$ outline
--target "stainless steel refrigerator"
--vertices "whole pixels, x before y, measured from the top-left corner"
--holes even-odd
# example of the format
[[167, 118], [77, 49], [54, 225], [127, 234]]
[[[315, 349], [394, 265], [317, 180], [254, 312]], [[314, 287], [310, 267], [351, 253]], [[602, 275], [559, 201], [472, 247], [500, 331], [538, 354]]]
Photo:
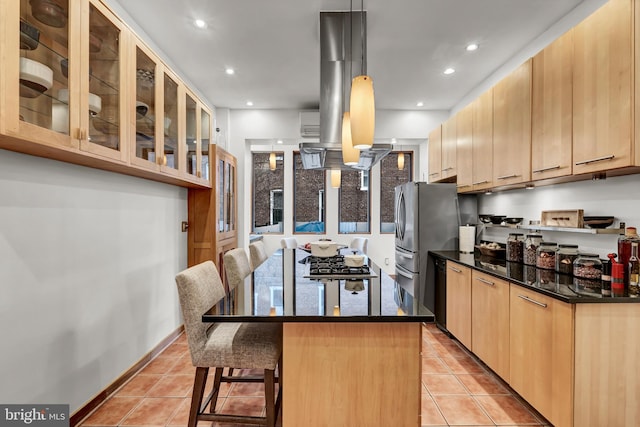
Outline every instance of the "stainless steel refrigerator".
[[436, 268], [433, 258], [428, 256], [428, 251], [441, 250], [458, 250], [459, 225], [477, 224], [477, 199], [475, 195], [457, 195], [456, 184], [430, 184], [423, 182], [409, 182], [395, 188], [395, 220], [396, 232], [395, 239], [396, 253], [395, 257], [396, 271], [396, 281], [399, 286], [411, 294], [436, 316], [436, 322], [443, 321], [446, 314], [442, 308], [443, 297], [446, 308], [446, 289], [436, 290]]

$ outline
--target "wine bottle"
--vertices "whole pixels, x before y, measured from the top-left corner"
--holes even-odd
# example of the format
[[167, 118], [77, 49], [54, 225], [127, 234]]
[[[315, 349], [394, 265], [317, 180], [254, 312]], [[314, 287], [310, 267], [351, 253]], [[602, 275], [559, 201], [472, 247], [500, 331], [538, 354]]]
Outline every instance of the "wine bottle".
[[633, 241], [631, 244], [631, 255], [629, 259], [628, 267], [629, 275], [629, 286], [628, 291], [630, 297], [638, 297], [640, 293], [639, 294], [640, 265], [640, 261], [638, 257], [638, 242]]

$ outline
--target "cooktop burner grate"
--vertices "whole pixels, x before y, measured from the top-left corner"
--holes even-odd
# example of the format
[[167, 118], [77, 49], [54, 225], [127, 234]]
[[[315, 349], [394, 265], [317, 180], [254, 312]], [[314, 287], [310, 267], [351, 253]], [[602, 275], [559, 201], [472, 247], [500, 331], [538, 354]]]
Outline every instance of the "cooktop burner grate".
[[366, 265], [358, 267], [350, 267], [345, 264], [343, 256], [338, 255], [331, 257], [323, 257], [309, 256], [307, 260], [310, 265], [309, 271], [310, 275], [366, 275], [370, 274], [370, 268]]

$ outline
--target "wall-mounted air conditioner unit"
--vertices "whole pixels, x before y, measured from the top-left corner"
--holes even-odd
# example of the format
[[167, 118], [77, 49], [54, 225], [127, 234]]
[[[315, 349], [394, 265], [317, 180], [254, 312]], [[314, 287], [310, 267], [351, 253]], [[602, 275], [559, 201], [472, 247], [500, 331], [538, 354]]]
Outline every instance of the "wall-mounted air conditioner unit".
[[309, 111], [307, 112], [300, 112], [300, 131], [301, 137], [306, 138], [318, 138], [320, 135], [320, 115], [319, 111]]

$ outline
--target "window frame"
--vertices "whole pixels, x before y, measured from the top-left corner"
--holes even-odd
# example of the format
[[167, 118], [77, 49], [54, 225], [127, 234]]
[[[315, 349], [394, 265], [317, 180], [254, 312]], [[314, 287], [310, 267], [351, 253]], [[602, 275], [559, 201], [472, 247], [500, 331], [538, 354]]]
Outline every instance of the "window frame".
[[[338, 235], [372, 234], [372, 203], [371, 180], [372, 176], [371, 171], [365, 171], [354, 169], [353, 171], [347, 170], [342, 170], [340, 180], [340, 187], [338, 190], [338, 215], [337, 219], [338, 225]], [[343, 202], [342, 200], [345, 172], [349, 173], [354, 172], [359, 173], [358, 181], [361, 185], [364, 181], [364, 176], [363, 172], [368, 172], [368, 181], [366, 189], [367, 195], [367, 230], [365, 231], [357, 230], [350, 232], [341, 231], [342, 227], [341, 215]], [[357, 189], [363, 192], [362, 186]]]
[[[393, 151], [388, 154], [395, 154], [396, 156], [401, 153], [405, 154], [405, 170], [408, 165], [408, 182], [412, 181], [414, 176], [415, 150], [399, 150], [397, 151]], [[387, 222], [383, 222], [382, 217], [383, 189], [383, 182], [382, 177], [384, 172], [382, 168], [382, 163], [381, 161], [379, 171], [380, 169], [379, 201], [380, 205], [379, 220], [379, 234], [382, 235], [395, 234], [395, 228], [391, 231], [383, 231], [383, 224], [390, 224]], [[406, 162], [406, 157], [408, 154], [410, 157], [410, 162]], [[392, 203], [395, 211], [395, 194], [394, 199]], [[397, 160], [396, 163], [397, 166]]]
[[[285, 212], [286, 206], [285, 181], [284, 177], [285, 173], [285, 155], [284, 151], [268, 151], [251, 151], [251, 163], [252, 171], [251, 186], [252, 190], [251, 205], [251, 234], [270, 235], [284, 235], [285, 229], [284, 219], [286, 215]], [[256, 190], [255, 186], [256, 180], [256, 170], [255, 155], [266, 155], [268, 157], [272, 152], [276, 152], [276, 169], [281, 169], [282, 175], [281, 187], [277, 188], [269, 188], [269, 220], [271, 221], [272, 217], [271, 206], [271, 195], [273, 191], [278, 191], [282, 192], [283, 201], [283, 219], [281, 229], [278, 231], [256, 231]]]
[[300, 159], [300, 163], [302, 166], [302, 163], [300, 151], [293, 151], [292, 156], [292, 166], [291, 164], [293, 181], [292, 185], [293, 211], [291, 215], [292, 219], [292, 235], [309, 235], [326, 234], [327, 230], [327, 185], [326, 181], [327, 173], [325, 170], [319, 170], [313, 169], [309, 171], [317, 171], [322, 173], [322, 188], [318, 190], [317, 195], [318, 199], [318, 217], [323, 225], [323, 231], [296, 231], [296, 225], [297, 221], [296, 217], [297, 213], [296, 208], [298, 205], [297, 200], [297, 163], [298, 165], [297, 159]]

